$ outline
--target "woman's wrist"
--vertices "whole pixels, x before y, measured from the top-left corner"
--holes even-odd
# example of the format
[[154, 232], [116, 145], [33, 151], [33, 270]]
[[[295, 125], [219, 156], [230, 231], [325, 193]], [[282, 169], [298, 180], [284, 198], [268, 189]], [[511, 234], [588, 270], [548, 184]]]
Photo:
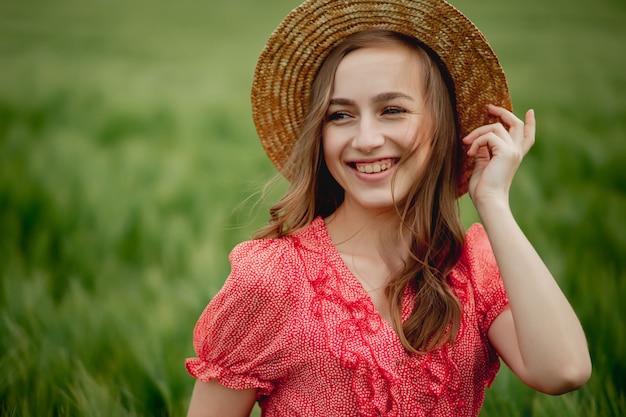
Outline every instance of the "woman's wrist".
[[482, 223], [487, 227], [487, 225], [493, 222], [506, 217], [512, 217], [512, 213], [509, 202], [508, 196], [503, 196], [499, 197], [495, 197], [472, 200]]

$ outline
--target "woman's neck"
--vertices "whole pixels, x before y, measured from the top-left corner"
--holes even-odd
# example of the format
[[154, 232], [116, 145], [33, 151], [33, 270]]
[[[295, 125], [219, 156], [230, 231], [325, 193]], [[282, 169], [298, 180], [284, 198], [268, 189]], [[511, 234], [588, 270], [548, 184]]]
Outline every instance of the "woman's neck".
[[[352, 208], [344, 203], [332, 214], [325, 219], [327, 229], [338, 251], [344, 253], [360, 256], [365, 256], [371, 259], [379, 258], [384, 259], [384, 254], [394, 253], [400, 255], [407, 246], [397, 239], [390, 241], [389, 236], [390, 231], [397, 230], [400, 224], [400, 219], [394, 209], [378, 212]], [[383, 241], [386, 245], [383, 251], [382, 245]], [[396, 247], [387, 247], [388, 243]]]

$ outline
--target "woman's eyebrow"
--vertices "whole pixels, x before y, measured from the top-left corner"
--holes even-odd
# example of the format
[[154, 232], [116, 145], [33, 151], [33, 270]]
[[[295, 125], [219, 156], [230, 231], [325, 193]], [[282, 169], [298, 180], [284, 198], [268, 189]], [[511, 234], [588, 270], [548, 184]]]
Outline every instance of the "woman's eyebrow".
[[[380, 103], [400, 98], [406, 99], [414, 101], [413, 97], [404, 93], [398, 92], [384, 92], [386, 93], [381, 93], [371, 98], [371, 101], [375, 103]], [[343, 105], [348, 106], [356, 104], [353, 100], [345, 98], [334, 98], [329, 101], [329, 105]]]
[[329, 105], [343, 105], [347, 106], [354, 105], [354, 101], [349, 99], [341, 98], [334, 98], [329, 101]]
[[379, 103], [389, 101], [395, 99], [402, 98], [414, 101], [413, 97], [404, 93], [400, 92], [386, 92], [377, 95], [372, 98], [372, 102]]

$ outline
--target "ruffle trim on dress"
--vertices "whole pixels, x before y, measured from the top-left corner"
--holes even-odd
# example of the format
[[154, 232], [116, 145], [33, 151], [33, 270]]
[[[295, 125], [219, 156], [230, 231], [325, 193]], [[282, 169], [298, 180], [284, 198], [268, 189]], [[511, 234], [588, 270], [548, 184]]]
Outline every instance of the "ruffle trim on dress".
[[[465, 405], [460, 396], [461, 378], [459, 369], [450, 356], [449, 345], [423, 355], [407, 353], [399, 342], [392, 346], [386, 345], [378, 333], [385, 332], [394, 332], [376, 310], [371, 300], [361, 288], [355, 285], [359, 281], [349, 282], [340, 272], [347, 268], [334, 248], [321, 217], [314, 221], [315, 226], [306, 230], [315, 232], [315, 237], [305, 232], [293, 240], [295, 245], [321, 254], [322, 261], [316, 264], [303, 262], [309, 269], [306, 274], [315, 294], [312, 304], [313, 313], [325, 324], [325, 331], [331, 353], [339, 361], [341, 366], [352, 371], [352, 388], [357, 398], [360, 416], [404, 416], [408, 410], [402, 410], [405, 395], [414, 395], [416, 391], [421, 393], [420, 403], [423, 408], [410, 410], [412, 416], [427, 417], [435, 410], [453, 415]], [[409, 384], [400, 380], [396, 370], [401, 364], [414, 369], [415, 373]], [[350, 317], [337, 326], [332, 325], [336, 317]], [[328, 249], [320, 252], [319, 247]]]
[[219, 366], [202, 360], [198, 358], [190, 358], [185, 361], [186, 368], [189, 374], [202, 381], [207, 382], [212, 379], [216, 379], [223, 385], [229, 388], [236, 389], [241, 389], [258, 388], [257, 398], [269, 394], [274, 388], [272, 384], [268, 382], [252, 376], [244, 374], [237, 374]]

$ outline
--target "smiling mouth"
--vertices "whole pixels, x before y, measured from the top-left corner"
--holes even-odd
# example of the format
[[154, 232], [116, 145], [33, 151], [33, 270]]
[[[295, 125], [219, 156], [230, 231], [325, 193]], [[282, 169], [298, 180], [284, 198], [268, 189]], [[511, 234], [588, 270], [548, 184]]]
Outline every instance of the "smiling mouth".
[[395, 164], [397, 160], [393, 159], [384, 159], [379, 161], [363, 163], [357, 162], [348, 164], [361, 173], [371, 174], [385, 171], [391, 168]]

